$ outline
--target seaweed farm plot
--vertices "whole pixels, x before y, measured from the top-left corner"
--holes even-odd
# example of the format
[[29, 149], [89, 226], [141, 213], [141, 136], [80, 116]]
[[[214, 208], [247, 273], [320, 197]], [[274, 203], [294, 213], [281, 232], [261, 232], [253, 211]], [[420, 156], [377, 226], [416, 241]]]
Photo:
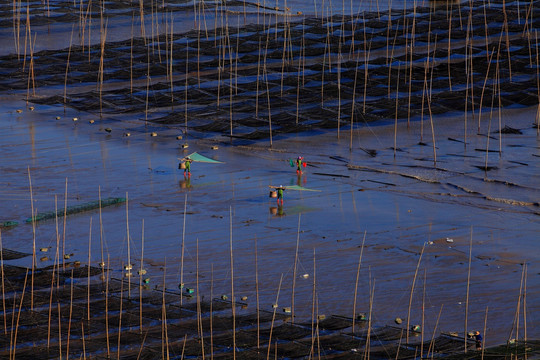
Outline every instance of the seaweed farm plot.
[[[9, 55], [0, 58], [0, 69], [5, 75], [0, 81], [0, 90], [25, 90], [30, 101], [40, 104], [57, 104], [99, 114], [110, 119], [132, 117], [164, 125], [254, 140], [285, 133], [334, 128], [385, 119], [407, 120], [427, 117], [451, 111], [473, 112], [473, 117], [487, 107], [529, 106], [538, 104], [540, 89], [538, 70], [537, 19], [530, 10], [538, 6], [535, 0], [520, 10], [518, 3], [474, 1], [467, 4], [421, 7], [403, 11], [365, 12], [354, 15], [299, 19], [285, 16], [285, 21], [279, 23], [251, 24], [236, 28], [227, 26], [194, 30], [187, 33], [174, 33], [172, 26], [162, 34], [149, 37], [142, 29], [129, 40], [118, 42], [106, 41], [106, 30], [101, 28], [101, 44], [88, 46], [76, 44], [62, 50]], [[221, 24], [227, 24], [229, 17], [227, 9], [215, 8]]]
[[[355, 319], [347, 317], [317, 315], [311, 322], [295, 324], [290, 314], [276, 310], [277, 306], [269, 310], [251, 309], [246, 301], [238, 302], [228, 300], [225, 296], [207, 301], [187, 291], [183, 293], [177, 291], [150, 289], [143, 277], [123, 280], [111, 277], [108, 269], [65, 263], [46, 268], [31, 269], [2, 264], [3, 296], [0, 327], [5, 335], [0, 338], [0, 357], [46, 359], [82, 356], [95, 359], [126, 358], [150, 359], [157, 358], [218, 358], [263, 359], [276, 356], [280, 358], [311, 358], [315, 356], [326, 359], [361, 358], [384, 359], [388, 358], [407, 359], [426, 356], [449, 357], [464, 356], [463, 351], [469, 351], [468, 358], [475, 358], [480, 352], [474, 350], [474, 341], [451, 334], [445, 334], [423, 341], [418, 326], [408, 332], [405, 327], [373, 326], [363, 313]], [[533, 342], [487, 350], [486, 354], [515, 355], [519, 353], [534, 355], [540, 351], [538, 344]]]

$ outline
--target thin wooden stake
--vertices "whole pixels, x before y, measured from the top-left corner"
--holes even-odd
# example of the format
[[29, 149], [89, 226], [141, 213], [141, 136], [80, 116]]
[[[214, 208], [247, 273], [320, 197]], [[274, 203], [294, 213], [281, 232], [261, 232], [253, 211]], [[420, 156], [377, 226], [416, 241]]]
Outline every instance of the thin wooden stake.
[[410, 293], [408, 311], [407, 320], [407, 324], [406, 328], [407, 328], [406, 338], [406, 342], [409, 343], [409, 336], [410, 316], [413, 296], [415, 285], [416, 280], [419, 268], [423, 254], [425, 248], [425, 244], [424, 242], [417, 264], [411, 287], [411, 291]]
[[[468, 322], [468, 306], [469, 300], [470, 278], [471, 271], [472, 249], [472, 244], [473, 230], [471, 225], [470, 243], [469, 250], [468, 268], [467, 285], [466, 297], [465, 316], [464, 333], [467, 334]], [[467, 353], [467, 336], [464, 336], [464, 352]]]
[[361, 249], [359, 257], [357, 270], [356, 275], [355, 286], [354, 297], [353, 306], [352, 327], [352, 334], [354, 335], [355, 328], [356, 314], [357, 297], [358, 291], [358, 287], [360, 271], [363, 253], [367, 230], [364, 233]]

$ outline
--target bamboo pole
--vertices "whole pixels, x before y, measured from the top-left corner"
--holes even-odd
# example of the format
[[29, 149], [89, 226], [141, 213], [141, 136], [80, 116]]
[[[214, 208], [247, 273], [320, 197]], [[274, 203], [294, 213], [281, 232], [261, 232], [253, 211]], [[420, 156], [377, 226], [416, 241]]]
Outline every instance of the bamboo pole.
[[[183, 289], [184, 285], [184, 281], [183, 277], [184, 273], [184, 263], [185, 241], [185, 233], [186, 221], [187, 199], [187, 194], [186, 192], [184, 205], [183, 224], [182, 232], [181, 253], [181, 259], [180, 280], [180, 288]], [[180, 295], [180, 305], [182, 308], [183, 301], [183, 297], [184, 296]]]
[[92, 228], [92, 217], [90, 217], [89, 234], [88, 255], [88, 263], [87, 268], [88, 266], [87, 279], [87, 320], [90, 321], [90, 287], [91, 265], [91, 250]]
[[197, 317], [198, 329], [199, 337], [199, 341], [201, 345], [201, 349], [202, 359], [205, 360], [204, 337], [203, 324], [202, 320], [201, 307], [201, 301], [199, 283], [199, 240], [197, 237], [196, 244], [196, 295]]
[[63, 356], [62, 351], [62, 338], [61, 325], [62, 321], [61, 308], [60, 302], [57, 302], [58, 320], [58, 346], [59, 356], [59, 360], [62, 360]]
[[484, 321], [483, 336], [481, 359], [482, 360], [484, 360], [485, 348], [485, 340], [486, 336], [487, 324], [488, 306], [486, 306]]
[[422, 314], [421, 325], [422, 333], [421, 331], [420, 352], [420, 357], [422, 360], [423, 356], [424, 343], [425, 315], [425, 307], [426, 287], [426, 270], [424, 267], [424, 279], [423, 284], [422, 305]]
[[31, 175], [29, 166], [27, 166], [29, 184], [30, 194], [31, 207], [32, 223], [32, 256], [31, 279], [31, 310], [33, 311], [33, 302], [34, 274], [36, 266], [36, 234], [35, 213], [33, 195], [33, 190], [32, 186]]
[[[188, 68], [189, 60], [189, 46], [187, 42], [186, 43], [186, 60], [185, 81], [185, 99], [184, 120], [185, 120], [184, 127], [184, 131], [186, 135], [187, 133], [188, 110], [188, 87], [189, 67]], [[219, 109], [219, 86], [218, 84], [218, 89], [217, 106]], [[219, 75], [220, 71], [218, 68], [218, 73]]]
[[311, 325], [311, 342], [310, 355], [309, 359], [311, 360], [314, 353], [315, 335], [315, 329], [316, 317], [315, 312], [316, 296], [316, 251], [314, 247], [313, 250], [313, 272], [312, 295], [312, 302]]
[[103, 244], [103, 225], [102, 216], [101, 195], [101, 189], [99, 185], [98, 188], [98, 194], [99, 210], [99, 214], [100, 234], [100, 239], [101, 259], [100, 266], [103, 270], [105, 267], [104, 257]]
[[106, 338], [107, 358], [110, 358], [110, 350], [109, 329], [109, 319], [108, 312], [109, 290], [109, 271], [110, 265], [109, 254], [107, 257], [106, 280], [106, 287], [104, 297], [105, 295], [105, 320]]
[[493, 55], [495, 51], [495, 48], [493, 48], [493, 49], [490, 56], [489, 55], [488, 67], [486, 71], [486, 75], [484, 81], [481, 94], [479, 106], [478, 125], [478, 134], [480, 131], [480, 124], [482, 108], [483, 98], [484, 93], [486, 84], [488, 79], [491, 62]]
[[409, 79], [409, 83], [408, 106], [408, 114], [407, 127], [409, 130], [410, 124], [410, 116], [411, 104], [412, 86], [413, 78], [412, 80], [413, 72], [412, 73], [413, 65], [413, 59], [414, 51], [415, 37], [416, 15], [416, 0], [414, 0], [413, 11], [413, 20], [411, 34], [410, 52]]
[[2, 302], [4, 329], [4, 334], [7, 335], [7, 320], [6, 307], [5, 296], [4, 275], [3, 254], [3, 247], [1, 233], [1, 227], [0, 229], [0, 266], [1, 278], [2, 298]]
[[443, 307], [443, 305], [442, 303], [438, 314], [438, 316], [435, 325], [430, 343], [427, 354], [427, 358], [430, 358], [430, 353], [432, 354], [431, 357], [433, 359], [434, 352], [435, 352], [434, 348], [435, 336], [439, 322]]
[[451, 58], [451, 40], [452, 20], [452, 12], [453, 14], [452, 10], [449, 15], [449, 19], [448, 24], [449, 24], [448, 33], [448, 44], [447, 55], [448, 61], [447, 59], [448, 65], [447, 63], [448, 70], [448, 74], [449, 88], [450, 92], [452, 92], [451, 71]]
[[300, 232], [300, 228], [301, 212], [298, 217], [297, 239], [296, 244], [295, 256], [294, 260], [293, 273], [292, 290], [291, 301], [291, 324], [294, 324], [295, 302], [295, 290], [297, 271], [298, 256], [299, 244]]
[[359, 57], [357, 57], [355, 69], [355, 77], [353, 87], [353, 93], [351, 105], [350, 133], [350, 137], [349, 150], [352, 151], [353, 141], [353, 131], [355, 107], [356, 89], [357, 81], [358, 69]]
[[364, 233], [361, 249], [359, 257], [355, 283], [354, 297], [353, 306], [352, 327], [352, 334], [354, 335], [355, 328], [356, 314], [357, 297], [358, 291], [358, 287], [360, 271], [363, 253], [367, 230]]
[[233, 359], [236, 359], [236, 311], [235, 307], [234, 286], [234, 270], [233, 247], [232, 224], [232, 207], [230, 207], [229, 215], [230, 219], [230, 224], [229, 222], [230, 228], [230, 262], [231, 284], [231, 297], [232, 319], [233, 345]]
[[65, 263], [66, 253], [65, 249], [66, 233], [67, 213], [67, 189], [68, 179], [66, 176], [65, 185], [64, 204], [63, 225], [62, 246], [62, 270], [65, 270]]
[[469, 248], [468, 265], [467, 286], [466, 296], [465, 313], [464, 334], [465, 334], [464, 339], [464, 352], [467, 353], [467, 338], [466, 333], [467, 335], [468, 321], [468, 312], [469, 298], [470, 280], [471, 270], [472, 250], [472, 246], [473, 230], [471, 225], [471, 227], [470, 241]]
[[395, 111], [394, 132], [394, 142], [393, 153], [394, 159], [396, 158], [397, 146], [397, 134], [398, 114], [398, 110], [399, 102], [398, 104], [399, 96], [399, 90], [400, 70], [401, 66], [398, 66], [398, 72], [396, 86], [396, 92], [395, 107]]
[[[17, 318], [15, 326], [15, 330], [14, 335], [12, 347], [12, 359], [15, 360], [16, 356], [16, 347], [18, 331], [19, 322], [22, 310], [22, 307], [25, 293], [29, 269], [27, 268], [21, 297], [20, 302]], [[15, 300], [14, 303], [15, 305]]]
[[275, 303], [273, 305], [273, 313], [272, 317], [270, 330], [269, 335], [267, 351], [267, 360], [269, 359], [271, 346], [273, 329], [275, 318], [276, 313], [278, 305], [279, 296], [281, 288], [283, 278], [283, 274], [281, 274], [281, 278], [280, 279]]
[[407, 324], [406, 328], [407, 328], [406, 338], [406, 342], [409, 343], [409, 336], [410, 316], [413, 296], [415, 285], [416, 280], [419, 268], [424, 251], [425, 247], [425, 243], [424, 242], [417, 264], [411, 287], [411, 291], [410, 293], [408, 310], [407, 319]]
[[146, 272], [146, 271], [143, 266], [144, 262], [144, 219], [142, 220], [141, 239], [141, 256], [139, 276], [139, 326], [140, 332], [142, 335], [143, 327], [143, 323], [142, 319], [143, 311], [143, 305], [142, 292], [143, 288], [142, 283], [142, 277]]
[[527, 329], [527, 309], [526, 305], [527, 285], [527, 273], [528, 267], [527, 263], [524, 263], [524, 277], [523, 298], [523, 318], [524, 334], [524, 338], [525, 346], [526, 346], [528, 338]]
[[126, 192], [126, 227], [127, 249], [127, 269], [126, 276], [128, 276], [128, 299], [131, 299], [130, 291], [131, 289], [131, 281], [130, 279], [132, 267], [131, 260], [130, 247], [130, 243], [129, 218], [129, 212], [128, 210], [129, 206], [129, 202], [128, 193]]
[[73, 306], [73, 285], [74, 281], [73, 274], [73, 268], [71, 271], [71, 275], [70, 280], [71, 278], [70, 285], [70, 304], [69, 309], [68, 328], [67, 332], [66, 351], [66, 360], [70, 359], [69, 358], [69, 350], [71, 331], [72, 318]]
[[371, 270], [370, 272], [370, 282], [369, 305], [368, 328], [366, 337], [366, 341], [364, 357], [365, 359], [369, 359], [370, 349], [371, 343], [370, 339], [371, 337], [372, 321], [372, 317], [374, 298], [375, 284], [375, 280], [371, 275]]
[[258, 267], [258, 255], [257, 242], [257, 238], [255, 235], [255, 282], [256, 298], [256, 302], [257, 324], [257, 349], [260, 349], [260, 313], [259, 292], [259, 288]]
[[214, 268], [212, 263], [211, 268], [211, 275], [210, 296], [210, 312], [209, 316], [210, 346], [210, 354], [211, 360], [213, 360], [214, 356], [213, 337], [213, 302], [214, 297], [213, 293], [214, 287]]
[[67, 82], [69, 67], [70, 61], [70, 57], [72, 45], [73, 31], [74, 28], [72, 24], [72, 27], [70, 39], [70, 43], [68, 51], [68, 55], [67, 59], [66, 66], [64, 81], [64, 107], [66, 106], [67, 100]]

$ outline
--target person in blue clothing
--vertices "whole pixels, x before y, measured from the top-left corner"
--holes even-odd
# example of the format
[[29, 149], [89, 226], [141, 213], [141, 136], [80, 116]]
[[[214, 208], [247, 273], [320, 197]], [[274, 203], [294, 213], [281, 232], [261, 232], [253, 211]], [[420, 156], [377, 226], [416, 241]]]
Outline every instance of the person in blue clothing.
[[475, 336], [476, 350], [481, 350], [482, 348], [482, 336], [480, 332], [481, 331], [475, 331]]

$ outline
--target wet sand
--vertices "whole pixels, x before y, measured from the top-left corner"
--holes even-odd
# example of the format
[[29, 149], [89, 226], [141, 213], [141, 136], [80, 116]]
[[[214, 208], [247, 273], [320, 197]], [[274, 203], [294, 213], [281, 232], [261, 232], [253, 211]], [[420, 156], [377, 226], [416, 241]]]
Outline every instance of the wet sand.
[[[240, 76], [234, 75], [232, 61], [222, 74], [225, 58], [214, 42], [224, 34], [199, 40], [195, 31], [175, 35], [176, 69], [170, 84], [163, 63], [140, 38], [135, 38], [134, 93], [129, 87], [130, 42], [124, 16], [111, 17], [111, 32], [115, 20], [120, 32], [106, 44], [104, 102], [99, 99], [97, 82], [99, 47], [91, 47], [92, 63], [82, 48], [72, 52], [63, 44], [48, 46], [37, 57], [37, 95], [26, 105], [28, 77], [14, 54], [4, 57], [0, 109], [2, 165], [1, 222], [17, 221], [20, 225], [2, 229], [2, 246], [29, 254], [35, 244], [39, 266], [52, 266], [57, 247], [73, 261], [110, 264], [111, 276], [120, 279], [129, 260], [138, 269], [144, 249], [144, 267], [152, 287], [178, 290], [179, 283], [194, 289], [198, 272], [201, 296], [231, 295], [231, 261], [236, 297], [248, 296], [248, 310], [254, 309], [257, 274], [261, 308], [271, 311], [282, 276], [279, 307], [293, 306], [299, 323], [311, 319], [315, 286], [318, 314], [351, 315], [368, 312], [373, 298], [372, 320], [379, 325], [393, 324], [395, 317], [407, 318], [411, 301], [409, 324], [420, 324], [425, 311], [424, 333], [481, 330], [487, 322], [485, 345], [490, 346], [518, 336], [540, 337], [535, 321], [539, 267], [537, 245], [539, 222], [539, 155], [537, 106], [538, 81], [534, 74], [534, 38], [523, 38], [522, 9], [511, 4], [511, 46], [506, 50], [500, 16], [484, 31], [483, 17], [474, 17], [475, 38], [449, 16], [448, 8], [423, 8], [418, 17], [418, 42], [409, 59], [408, 17], [393, 11], [392, 31], [386, 31], [387, 13], [347, 18], [347, 27], [364, 23], [358, 58], [342, 59], [340, 71], [334, 61], [346, 49], [339, 46], [351, 29], [339, 26], [340, 15], [324, 23], [312, 18], [292, 25], [291, 57], [303, 55], [307, 72], [300, 91], [300, 70], [294, 61], [283, 68], [282, 33], [271, 41], [266, 75], [257, 74], [262, 34], [274, 34], [274, 28], [250, 25], [234, 33], [227, 46], [242, 43]], [[100, 197], [126, 197], [126, 203], [69, 216], [33, 224], [25, 222], [33, 210], [38, 213], [94, 201]], [[177, 160], [195, 151], [225, 164], [193, 163], [191, 179], [184, 179]], [[317, 192], [286, 190], [282, 210], [269, 195], [269, 186], [301, 185]], [[303, 155], [309, 165], [299, 178], [288, 160]], [[481, 119], [478, 123], [478, 102], [485, 74], [490, 74]], [[502, 57], [488, 70], [486, 45], [498, 47]], [[437, 41], [427, 35], [432, 17], [441, 29], [436, 51], [429, 47]], [[357, 99], [357, 107], [342, 106], [337, 99], [340, 80], [344, 96]], [[453, 51], [447, 51], [444, 33], [450, 22], [454, 28]], [[193, 62], [198, 48], [206, 52], [201, 63], [209, 68], [199, 73]], [[363, 79], [360, 62], [369, 63], [367, 83], [351, 85], [356, 77]], [[464, 73], [467, 55], [474, 64], [474, 85]], [[432, 124], [424, 103], [428, 80], [433, 112]], [[359, 88], [366, 89], [367, 111], [361, 112]], [[10, 264], [31, 266], [31, 257], [9, 260]], [[406, 89], [405, 71], [409, 70], [414, 88]], [[65, 42], [70, 21], [59, 23]], [[471, 265], [468, 312], [466, 308], [469, 261]], [[475, 103], [475, 114], [464, 115], [465, 106]], [[184, 110], [190, 113], [186, 135], [184, 125]], [[519, 308], [519, 335], [513, 325]], [[270, 113], [273, 119], [273, 138], [269, 137]], [[484, 3], [476, 2], [473, 10], [482, 12]], [[423, 70], [431, 61], [431, 80]], [[389, 35], [393, 36], [392, 54], [389, 60]], [[152, 40], [152, 46], [166, 43], [163, 38]], [[489, 13], [501, 15], [495, 2]], [[349, 119], [356, 114], [352, 137]], [[496, 75], [503, 89], [492, 86]], [[150, 59], [152, 81], [146, 75]], [[500, 101], [504, 109], [488, 107]], [[514, 80], [509, 81], [511, 57]], [[72, 59], [66, 76], [66, 57]], [[201, 90], [193, 75], [200, 74]], [[234, 137], [227, 136], [234, 121]], [[170, 103], [171, 88], [176, 102]]]

